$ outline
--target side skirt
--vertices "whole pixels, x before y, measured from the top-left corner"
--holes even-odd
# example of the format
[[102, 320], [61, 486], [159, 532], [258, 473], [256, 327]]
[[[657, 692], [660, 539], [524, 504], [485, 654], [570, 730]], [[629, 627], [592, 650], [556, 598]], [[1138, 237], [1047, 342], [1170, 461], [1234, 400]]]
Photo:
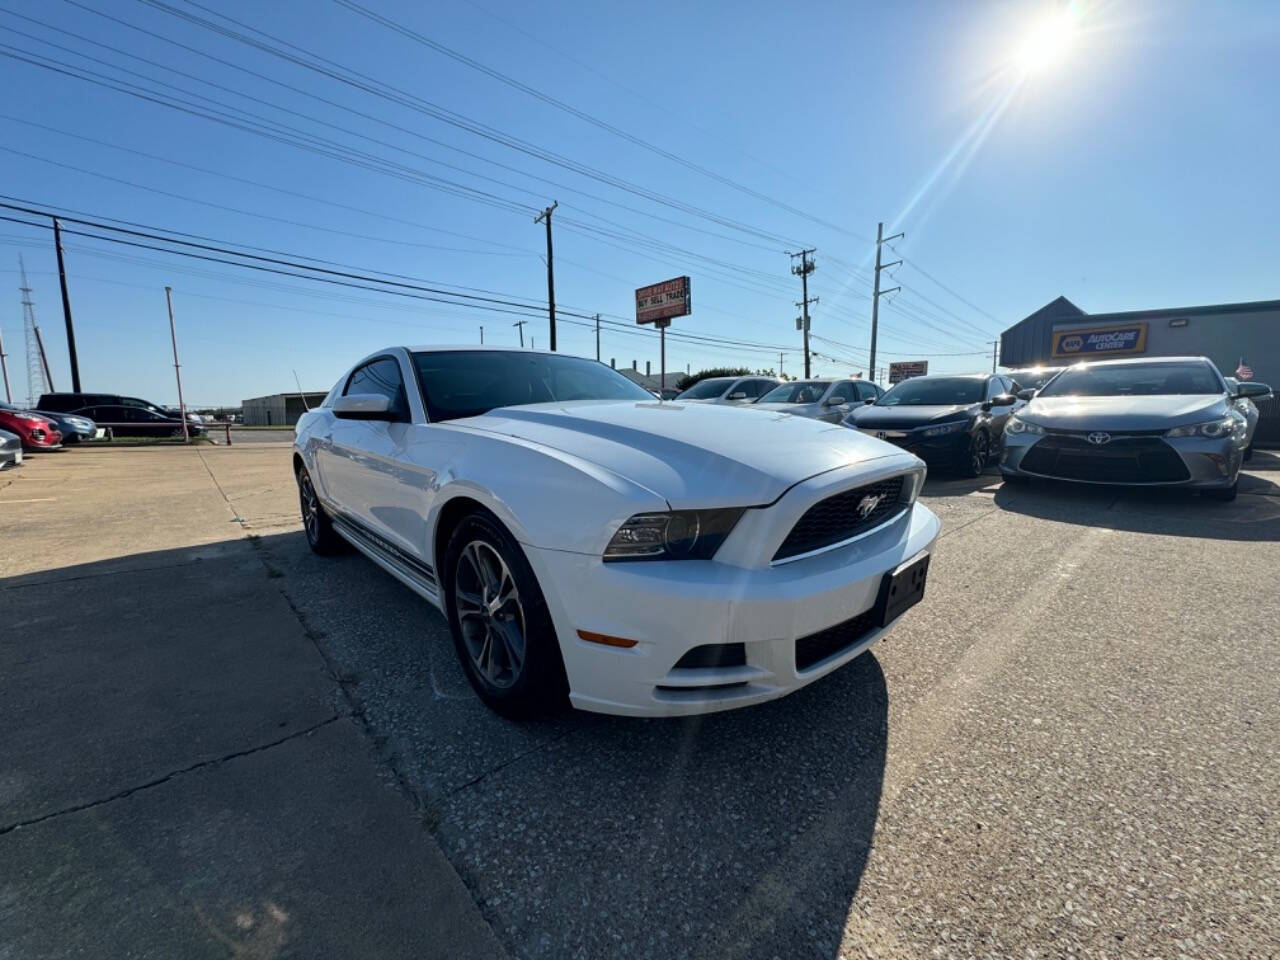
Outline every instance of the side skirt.
[[347, 515], [336, 511], [326, 505], [336, 531], [368, 558], [418, 594], [439, 608], [441, 604], [438, 582], [431, 566], [404, 551], [367, 528], [364, 524]]

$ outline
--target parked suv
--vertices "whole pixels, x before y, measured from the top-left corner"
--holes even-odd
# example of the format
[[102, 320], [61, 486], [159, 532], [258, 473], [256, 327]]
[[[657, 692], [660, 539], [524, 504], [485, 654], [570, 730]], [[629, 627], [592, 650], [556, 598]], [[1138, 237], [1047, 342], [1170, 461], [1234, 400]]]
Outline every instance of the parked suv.
[[[183, 431], [182, 420], [158, 405], [139, 398], [103, 393], [69, 393], [45, 393], [40, 399], [39, 408], [50, 412], [73, 413], [110, 427], [113, 435], [119, 437], [148, 437], [181, 436]], [[199, 436], [204, 431], [192, 415], [187, 415], [187, 433], [192, 436]]]

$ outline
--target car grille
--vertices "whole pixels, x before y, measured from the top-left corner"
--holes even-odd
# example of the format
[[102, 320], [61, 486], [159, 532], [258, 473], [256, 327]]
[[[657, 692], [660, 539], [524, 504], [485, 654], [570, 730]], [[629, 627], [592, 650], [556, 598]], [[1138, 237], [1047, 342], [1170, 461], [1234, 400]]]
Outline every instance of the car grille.
[[795, 646], [796, 671], [803, 671], [853, 646], [874, 630], [874, 618], [872, 609], [857, 616], [816, 633], [797, 639]]
[[1056, 478], [1104, 483], [1144, 483], [1177, 482], [1189, 479], [1189, 473], [1182, 459], [1173, 448], [1156, 436], [1142, 435], [1113, 437], [1106, 445], [1090, 444], [1085, 436], [1065, 435], [1048, 435], [1031, 446], [1018, 466], [1025, 472]]
[[[800, 518], [774, 556], [773, 562], [797, 556], [838, 543], [878, 526], [905, 510], [907, 505], [901, 502], [904, 477], [900, 475], [834, 495], [815, 504]], [[880, 501], [864, 516], [859, 513], [859, 506], [868, 496], [880, 496]]]

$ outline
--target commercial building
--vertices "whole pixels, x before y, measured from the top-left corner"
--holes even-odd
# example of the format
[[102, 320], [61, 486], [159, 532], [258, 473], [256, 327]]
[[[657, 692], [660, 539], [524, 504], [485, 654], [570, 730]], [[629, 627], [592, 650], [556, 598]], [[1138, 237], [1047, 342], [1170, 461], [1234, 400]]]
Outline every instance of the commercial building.
[[283, 393], [244, 400], [242, 404], [243, 424], [251, 426], [277, 426], [292, 427], [306, 410], [318, 406], [324, 401], [328, 391], [299, 393]]
[[1254, 380], [1280, 386], [1280, 300], [1099, 314], [1088, 314], [1061, 295], [1001, 334], [1000, 364], [1013, 368], [1041, 365], [1059, 366], [1081, 361], [1138, 356], [1207, 356], [1225, 375], [1232, 376], [1242, 361], [1252, 370]]

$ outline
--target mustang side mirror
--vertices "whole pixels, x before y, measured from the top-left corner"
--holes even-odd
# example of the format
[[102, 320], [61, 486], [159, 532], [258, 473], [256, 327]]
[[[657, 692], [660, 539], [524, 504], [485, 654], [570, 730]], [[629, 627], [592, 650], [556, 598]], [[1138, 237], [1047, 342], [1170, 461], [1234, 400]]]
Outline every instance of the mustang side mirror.
[[402, 419], [399, 413], [392, 409], [390, 400], [386, 396], [378, 394], [352, 394], [337, 398], [331, 408], [334, 416], [343, 419], [393, 421]]
[[1265, 384], [1253, 382], [1240, 382], [1237, 387], [1236, 393], [1236, 397], [1241, 398], [1249, 398], [1265, 396], [1271, 392], [1271, 388]]
[[1017, 399], [1028, 402], [1034, 398], [1036, 390], [1032, 389], [1023, 389], [1016, 394]]

